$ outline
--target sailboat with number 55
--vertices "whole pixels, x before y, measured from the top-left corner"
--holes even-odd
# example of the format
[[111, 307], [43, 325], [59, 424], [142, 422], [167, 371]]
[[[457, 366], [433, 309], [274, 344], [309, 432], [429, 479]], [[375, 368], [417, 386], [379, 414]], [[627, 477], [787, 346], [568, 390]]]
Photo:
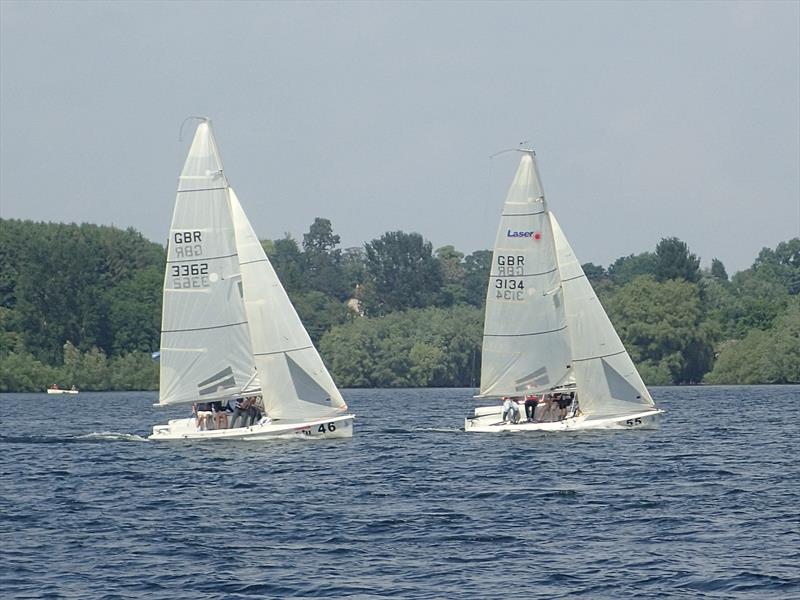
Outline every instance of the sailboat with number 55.
[[152, 440], [261, 440], [279, 437], [308, 438], [339, 438], [352, 436], [354, 420], [280, 282], [225, 175], [209, 120], [203, 118], [198, 126], [180, 177], [170, 233], [163, 293], [159, 405], [194, 405], [194, 415], [153, 427]]
[[645, 427], [654, 425], [660, 413], [594, 291], [545, 199], [533, 150], [521, 150], [522, 158], [506, 198], [495, 243], [486, 300], [479, 399], [499, 399], [503, 404], [477, 407], [473, 416], [465, 418], [465, 432], [562, 431], [584, 429]]

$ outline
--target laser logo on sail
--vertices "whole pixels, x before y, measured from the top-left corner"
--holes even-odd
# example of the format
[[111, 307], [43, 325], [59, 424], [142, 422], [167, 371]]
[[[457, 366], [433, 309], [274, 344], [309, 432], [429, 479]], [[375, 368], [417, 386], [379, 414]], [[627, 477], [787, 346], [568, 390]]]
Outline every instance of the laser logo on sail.
[[542, 236], [541, 232], [533, 231], [518, 231], [507, 229], [507, 238], [529, 238], [536, 241], [540, 240]]

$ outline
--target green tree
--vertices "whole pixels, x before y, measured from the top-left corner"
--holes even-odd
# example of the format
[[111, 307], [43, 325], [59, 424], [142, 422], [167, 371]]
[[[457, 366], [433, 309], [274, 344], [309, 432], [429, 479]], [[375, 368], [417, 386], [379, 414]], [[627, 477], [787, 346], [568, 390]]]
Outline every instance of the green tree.
[[365, 287], [363, 304], [365, 312], [374, 315], [411, 308], [418, 308], [436, 304], [442, 289], [443, 277], [440, 264], [433, 256], [431, 243], [424, 241], [421, 235], [414, 233], [409, 234], [399, 231], [389, 232], [365, 245], [366, 267], [369, 279]]
[[668, 371], [674, 384], [699, 382], [711, 366], [716, 330], [704, 321], [699, 288], [696, 284], [674, 279], [659, 283], [651, 276], [643, 276], [622, 287], [614, 296], [609, 305], [609, 314], [635, 363], [644, 365], [644, 370], [653, 369], [662, 373]]
[[464, 254], [458, 251], [451, 245], [448, 245], [437, 249], [435, 252], [436, 259], [439, 263], [441, 269], [443, 281], [443, 286], [438, 304], [442, 306], [451, 306], [455, 304], [466, 302], [466, 291], [464, 287], [464, 282], [465, 270], [463, 262]]
[[303, 240], [303, 252], [307, 284], [310, 288], [345, 301], [350, 295], [351, 291], [342, 268], [342, 252], [337, 247], [340, 242], [339, 236], [333, 233], [331, 222], [327, 219], [317, 217]]
[[487, 288], [490, 272], [493, 253], [489, 250], [478, 250], [466, 256], [464, 260], [464, 279], [465, 301], [474, 306], [483, 307], [485, 303]]
[[482, 311], [474, 307], [463, 305], [447, 309], [439, 308], [415, 309], [391, 314], [377, 318], [358, 318], [346, 324], [332, 328], [322, 339], [321, 351], [336, 381], [344, 387], [452, 386], [474, 385], [478, 377], [477, 369], [480, 363], [480, 346], [482, 339]]
[[619, 258], [609, 266], [607, 273], [610, 278], [616, 286], [622, 286], [632, 281], [637, 277], [644, 275], [655, 275], [657, 259], [655, 254], [650, 252], [646, 252], [636, 255], [632, 254], [628, 256]]
[[656, 280], [661, 282], [672, 279], [683, 279], [690, 282], [696, 282], [700, 279], [699, 258], [690, 252], [686, 243], [675, 237], [662, 239], [657, 246], [655, 253], [656, 258], [655, 269]]
[[152, 359], [150, 353], [144, 352], [131, 352], [114, 357], [109, 362], [108, 369], [110, 376], [110, 389], [117, 390], [157, 390], [159, 383], [159, 364]]
[[742, 340], [729, 340], [721, 346], [713, 370], [705, 376], [704, 381], [711, 384], [771, 384], [800, 383], [800, 301], [795, 297], [784, 312], [775, 321], [772, 327], [768, 330], [751, 329]]
[[28, 351], [23, 350], [0, 354], [0, 392], [41, 392], [57, 380], [57, 370], [53, 367], [42, 363]]
[[711, 276], [721, 281], [728, 281], [728, 275], [723, 263], [718, 258], [713, 258], [711, 266]]
[[318, 291], [310, 291], [303, 293], [296, 293], [292, 295], [291, 300], [297, 312], [313, 343], [317, 345], [325, 332], [329, 330], [332, 326], [344, 323], [350, 318], [351, 313], [343, 303]]
[[763, 248], [754, 262], [752, 269], [756, 275], [762, 278], [779, 284], [791, 294], [800, 294], [800, 236], [787, 241], [779, 243], [775, 250]]
[[581, 266], [587, 278], [593, 286], [607, 279], [608, 275], [605, 269], [601, 266], [596, 265], [592, 263], [586, 263]]
[[288, 292], [301, 291], [306, 289], [304, 274], [304, 261], [299, 246], [289, 233], [286, 233], [284, 238], [278, 240], [261, 242], [265, 250], [272, 249], [268, 256], [283, 286]]
[[112, 338], [111, 355], [119, 355], [136, 351], [149, 353], [158, 350], [160, 333], [163, 272], [162, 268], [150, 267], [136, 271], [128, 278], [110, 289], [108, 293], [108, 320]]

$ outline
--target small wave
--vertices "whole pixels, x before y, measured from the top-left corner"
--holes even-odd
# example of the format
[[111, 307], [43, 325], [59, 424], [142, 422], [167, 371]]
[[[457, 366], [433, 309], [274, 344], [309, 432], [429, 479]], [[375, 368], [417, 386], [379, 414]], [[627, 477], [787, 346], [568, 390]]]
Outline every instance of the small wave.
[[107, 432], [96, 432], [80, 435], [48, 436], [37, 435], [21, 436], [0, 436], [0, 442], [5, 443], [28, 444], [47, 444], [80, 443], [110, 441], [143, 442], [150, 441], [136, 434], [105, 431]]
[[446, 427], [417, 427], [410, 430], [413, 432], [421, 432], [444, 433], [451, 433], [462, 432], [465, 430], [462, 428]]
[[75, 440], [109, 441], [143, 442], [149, 441], [148, 439], [138, 435], [118, 432], [105, 431], [103, 432], [94, 432], [87, 434], [75, 436]]

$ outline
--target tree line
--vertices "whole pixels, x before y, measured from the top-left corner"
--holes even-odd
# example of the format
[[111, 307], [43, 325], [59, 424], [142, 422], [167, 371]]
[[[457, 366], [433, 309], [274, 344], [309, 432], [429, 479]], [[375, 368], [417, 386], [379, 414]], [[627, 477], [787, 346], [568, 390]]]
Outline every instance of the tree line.
[[[358, 248], [343, 249], [329, 219], [316, 218], [300, 242], [290, 236], [261, 242], [315, 344], [340, 387], [476, 386], [479, 378], [484, 303], [492, 253], [487, 249], [465, 254], [448, 245], [437, 249], [419, 234], [392, 230]], [[165, 249], [132, 229], [0, 219], [0, 391], [39, 391], [54, 383], [98, 390], [158, 389], [158, 366], [150, 357], [158, 350]], [[604, 267], [589, 263], [582, 265], [646, 382], [651, 385], [706, 383], [800, 383], [800, 237], [763, 249], [750, 267], [729, 277], [722, 262], [714, 258], [709, 269], [700, 269], [700, 261], [680, 239], [663, 238], [653, 251], [625, 256]]]

